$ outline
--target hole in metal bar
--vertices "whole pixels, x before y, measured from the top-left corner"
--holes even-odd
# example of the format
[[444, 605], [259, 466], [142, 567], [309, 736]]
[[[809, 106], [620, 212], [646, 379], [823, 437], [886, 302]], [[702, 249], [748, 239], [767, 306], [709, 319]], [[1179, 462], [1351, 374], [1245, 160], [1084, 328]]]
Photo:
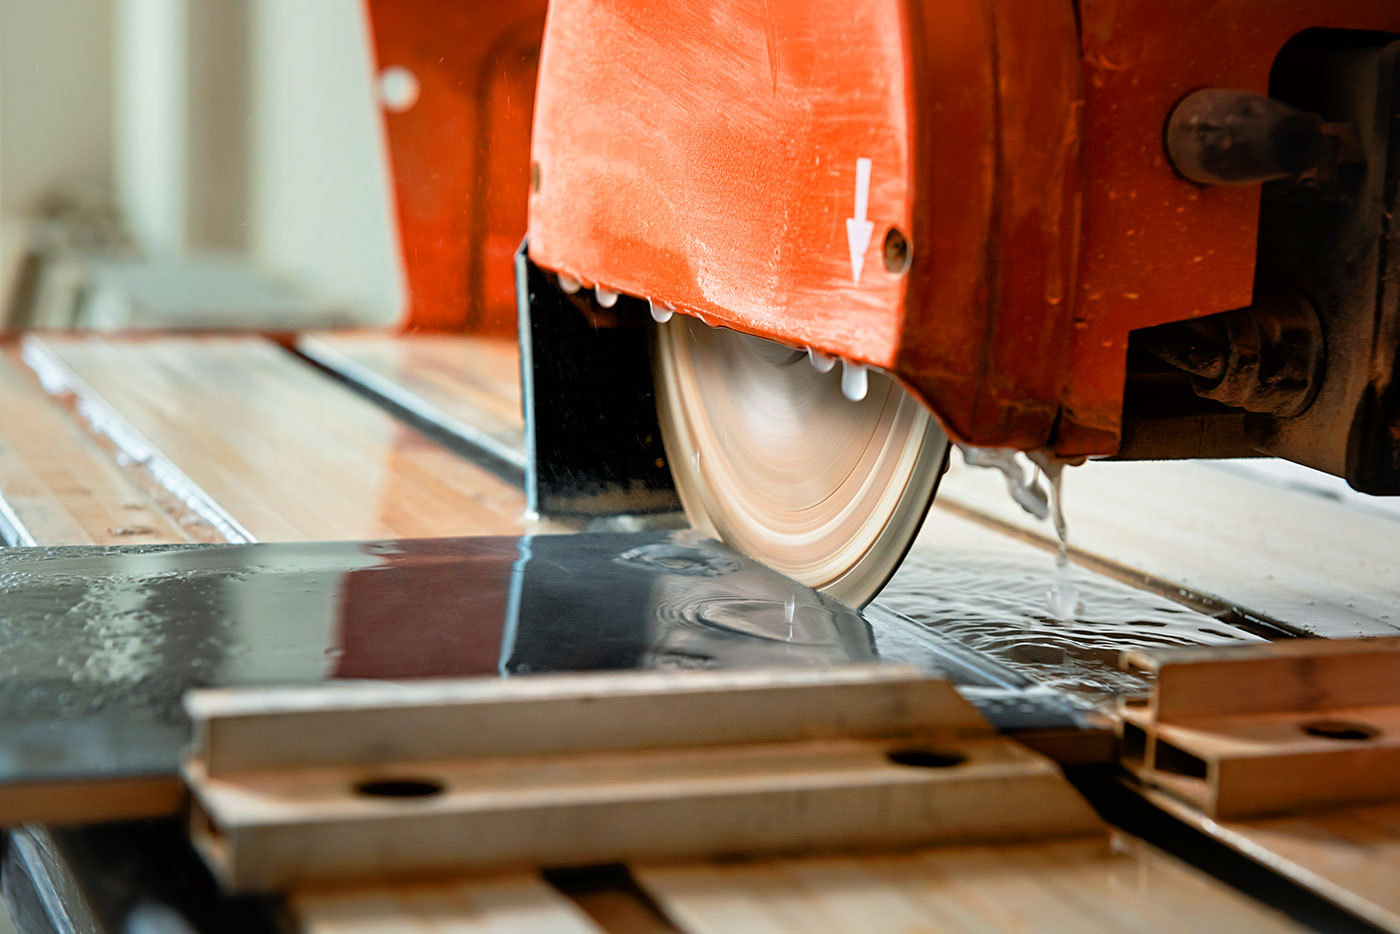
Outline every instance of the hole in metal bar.
[[443, 792], [445, 786], [441, 782], [429, 779], [413, 778], [388, 778], [363, 781], [355, 784], [354, 789], [358, 794], [374, 797], [409, 798], [418, 798], [435, 796]]
[[1147, 734], [1142, 728], [1130, 723], [1124, 723], [1121, 744], [1121, 755], [1123, 759], [1141, 762], [1145, 759], [1147, 741]]
[[886, 757], [895, 764], [911, 767], [924, 768], [946, 768], [958, 766], [966, 761], [966, 757], [960, 754], [923, 748], [907, 748], [887, 752]]
[[1373, 739], [1381, 732], [1373, 726], [1353, 721], [1335, 720], [1319, 720], [1301, 724], [1300, 729], [1309, 735], [1344, 741], [1364, 741]]
[[1207, 765], [1204, 760], [1166, 742], [1159, 737], [1156, 742], [1153, 766], [1156, 770], [1191, 777], [1204, 779], [1207, 775]]

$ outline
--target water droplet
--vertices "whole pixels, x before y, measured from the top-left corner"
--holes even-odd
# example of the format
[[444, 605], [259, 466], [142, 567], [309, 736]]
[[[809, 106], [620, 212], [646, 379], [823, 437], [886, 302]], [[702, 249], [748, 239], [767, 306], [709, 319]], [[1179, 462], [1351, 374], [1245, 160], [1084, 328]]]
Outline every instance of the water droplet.
[[808, 355], [811, 365], [820, 373], [828, 373], [834, 366], [837, 358], [808, 347]]
[[793, 599], [783, 602], [759, 598], [722, 596], [705, 599], [694, 610], [695, 621], [726, 634], [739, 635], [798, 646], [830, 645], [838, 636], [837, 618], [829, 608], [812, 604], [797, 604]]
[[600, 286], [595, 286], [595, 296], [598, 304], [604, 308], [612, 308], [616, 303], [620, 294]]
[[581, 289], [581, 284], [579, 280], [566, 274], [560, 273], [558, 276], [558, 283], [560, 288], [564, 293], [572, 295], [577, 293]]
[[868, 391], [868, 376], [867, 369], [864, 365], [847, 360], [842, 360], [843, 366], [841, 381], [842, 391], [846, 398], [854, 402], [862, 401], [866, 396]]
[[664, 305], [660, 305], [649, 299], [650, 312], [653, 319], [659, 324], [663, 324], [669, 321], [674, 315], [674, 310]]
[[1050, 613], [1061, 622], [1073, 622], [1079, 614], [1083, 614], [1084, 607], [1078, 587], [1073, 583], [1063, 580], [1055, 580], [1046, 589], [1046, 600]]

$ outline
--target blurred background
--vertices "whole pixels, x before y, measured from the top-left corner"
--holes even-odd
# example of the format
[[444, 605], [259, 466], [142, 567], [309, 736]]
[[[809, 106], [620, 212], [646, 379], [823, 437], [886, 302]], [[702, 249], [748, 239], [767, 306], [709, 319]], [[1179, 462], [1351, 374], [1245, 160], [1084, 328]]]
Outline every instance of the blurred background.
[[405, 304], [378, 98], [406, 92], [376, 75], [362, 0], [0, 0], [0, 283], [5, 327], [169, 328], [244, 327], [272, 330], [394, 322]]

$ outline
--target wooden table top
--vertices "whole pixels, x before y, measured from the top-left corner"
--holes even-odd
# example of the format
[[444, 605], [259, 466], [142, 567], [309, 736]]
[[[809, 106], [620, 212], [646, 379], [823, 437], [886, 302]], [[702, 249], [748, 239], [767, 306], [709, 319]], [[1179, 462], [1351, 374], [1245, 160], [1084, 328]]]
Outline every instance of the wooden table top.
[[[353, 539], [560, 531], [569, 527], [528, 518], [520, 489], [400, 419], [398, 409], [471, 437], [500, 462], [523, 457], [514, 348], [467, 338], [407, 338], [361, 333], [310, 335], [297, 344], [304, 357], [257, 337], [29, 335], [0, 354], [0, 533], [10, 545]], [[293, 900], [305, 929], [326, 932], [376, 931], [679, 930], [694, 932], [745, 930], [1009, 930], [1287, 930], [1290, 922], [1196, 871], [1130, 839], [1111, 845], [1105, 839], [967, 849], [875, 859], [798, 860], [759, 864], [632, 867], [652, 907], [565, 895], [533, 874], [390, 889], [298, 893]], [[1071, 542], [1087, 573], [1145, 588], [1143, 600], [1178, 591], [1303, 632], [1325, 635], [1390, 634], [1400, 627], [1400, 570], [1393, 558], [1399, 516], [1206, 464], [1097, 464], [1068, 472], [1066, 483]], [[1041, 574], [1050, 531], [1014, 512], [992, 473], [954, 466], [919, 552], [932, 560], [951, 560], [986, 542]], [[1306, 863], [1285, 823], [1252, 834], [1253, 845]], [[1400, 840], [1391, 821], [1367, 831], [1385, 831], [1385, 854]], [[1316, 842], [1324, 822], [1313, 821], [1298, 833]]]

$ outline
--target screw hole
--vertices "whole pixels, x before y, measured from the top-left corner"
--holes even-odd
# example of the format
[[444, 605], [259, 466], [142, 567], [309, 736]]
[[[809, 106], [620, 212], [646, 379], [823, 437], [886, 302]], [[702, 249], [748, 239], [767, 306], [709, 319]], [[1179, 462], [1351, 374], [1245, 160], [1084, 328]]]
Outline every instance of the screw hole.
[[1363, 741], [1372, 739], [1378, 735], [1380, 731], [1368, 725], [1352, 721], [1332, 720], [1321, 720], [1302, 724], [1301, 729], [1309, 735], [1344, 741]]
[[359, 794], [372, 797], [410, 798], [431, 797], [442, 793], [444, 789], [443, 783], [429, 779], [376, 779], [359, 782], [353, 788]]
[[883, 259], [886, 270], [891, 274], [896, 276], [903, 275], [908, 269], [911, 261], [910, 246], [906, 236], [896, 227], [891, 227], [886, 233], [883, 243]]
[[887, 759], [893, 763], [904, 766], [922, 768], [948, 768], [957, 766], [965, 762], [967, 758], [959, 754], [920, 748], [909, 748], [886, 752]]

